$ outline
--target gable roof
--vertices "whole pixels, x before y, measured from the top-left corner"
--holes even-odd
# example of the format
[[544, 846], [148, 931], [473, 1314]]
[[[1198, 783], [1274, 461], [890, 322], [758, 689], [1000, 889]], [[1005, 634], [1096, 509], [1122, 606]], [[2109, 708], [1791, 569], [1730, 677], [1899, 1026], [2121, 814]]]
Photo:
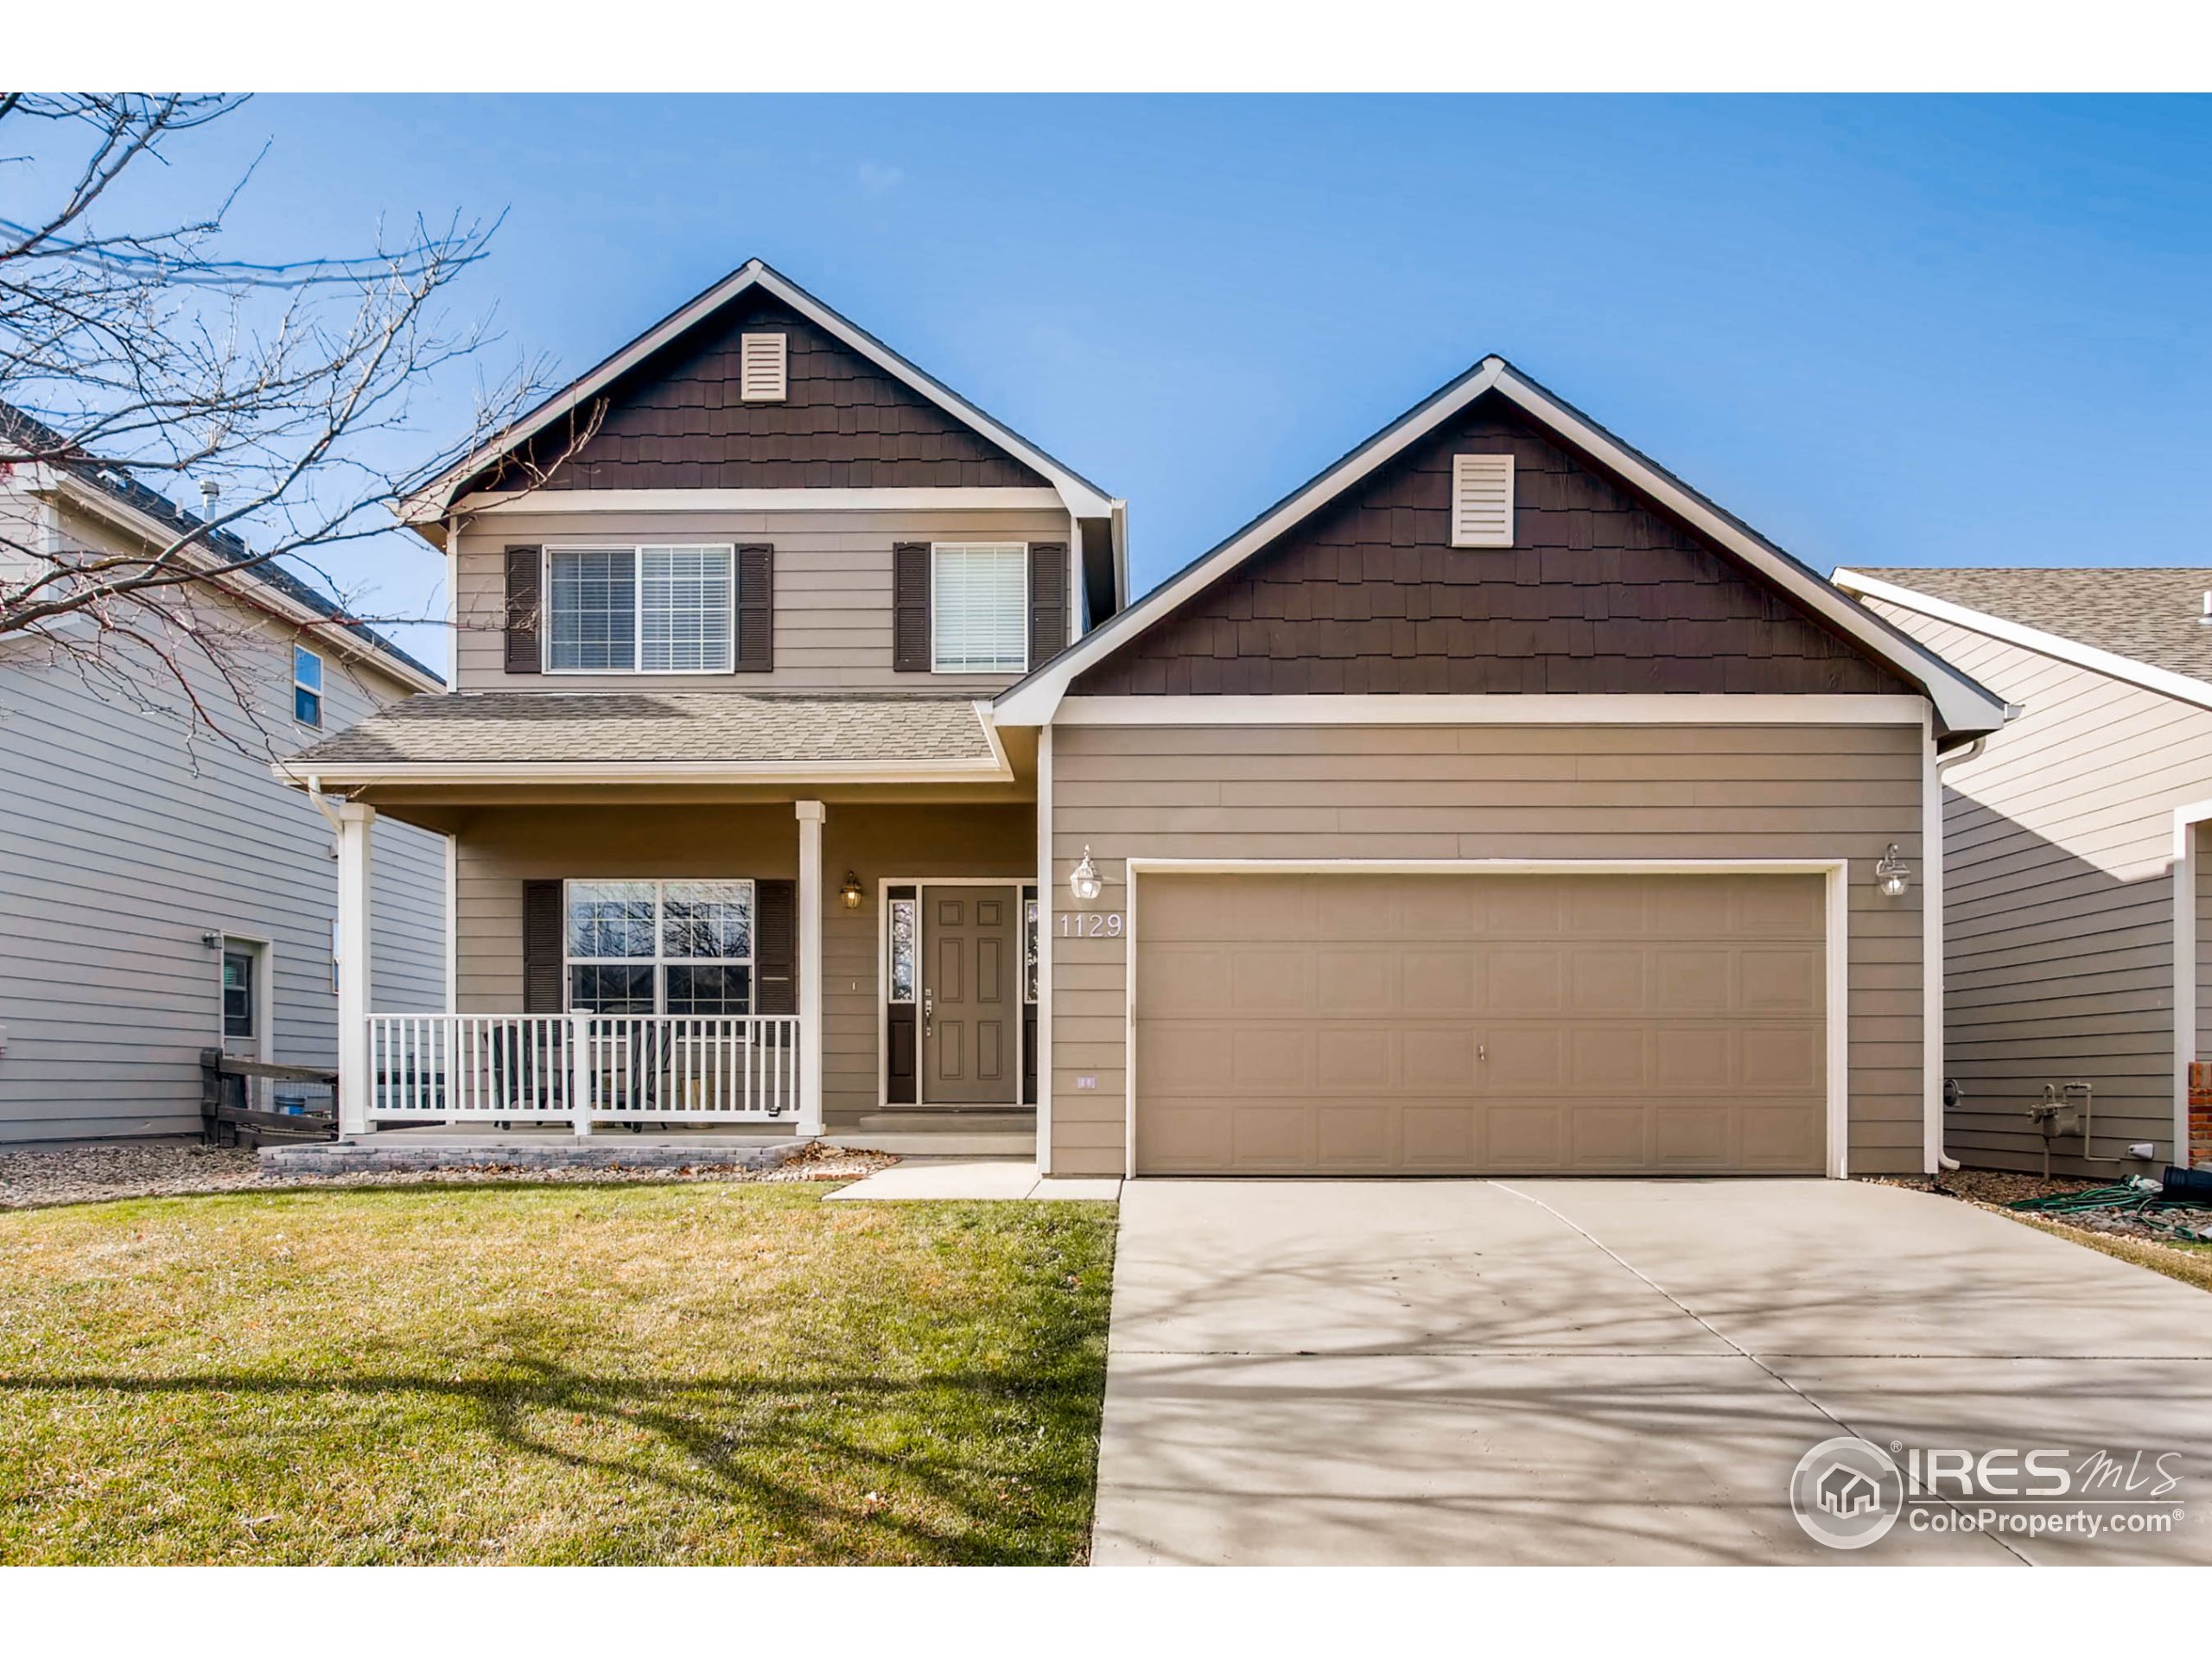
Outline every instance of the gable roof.
[[2212, 568], [1960, 568], [1842, 569], [1834, 574], [1836, 585], [1864, 598], [1884, 601], [2190, 702], [2212, 707], [2212, 626], [2204, 607], [2212, 588]]
[[1115, 498], [967, 400], [758, 258], [754, 257], [664, 318], [501, 431], [402, 503], [400, 515], [410, 524], [426, 525], [444, 517], [464, 486], [493, 463], [610, 387], [614, 382], [744, 295], [756, 289], [772, 296], [879, 368], [1046, 478], [1073, 516], [1105, 518], [1114, 513]]
[[1044, 724], [1076, 677], [1274, 542], [1276, 537], [1393, 459], [1479, 397], [1495, 391], [1548, 432], [1588, 455], [1732, 555], [1813, 615], [1928, 691], [1944, 733], [1987, 733], [2003, 723], [2004, 702], [1906, 633], [1875, 615], [1760, 534], [1497, 357], [1491, 355], [1274, 505], [1235, 533], [999, 696], [993, 708], [1001, 724]]
[[[16, 406], [0, 401], [0, 461], [10, 448], [41, 457], [41, 464], [86, 506], [123, 520], [130, 529], [162, 544], [203, 526], [205, 520], [112, 466], [69, 453], [65, 436]], [[202, 535], [194, 545], [205, 552], [213, 578], [230, 582], [246, 593], [257, 589], [296, 620], [302, 611], [350, 637], [364, 657], [380, 658], [385, 670], [418, 690], [443, 690], [444, 677], [366, 624], [350, 619], [337, 601], [270, 559], [257, 560], [248, 543], [230, 531], [217, 529]]]

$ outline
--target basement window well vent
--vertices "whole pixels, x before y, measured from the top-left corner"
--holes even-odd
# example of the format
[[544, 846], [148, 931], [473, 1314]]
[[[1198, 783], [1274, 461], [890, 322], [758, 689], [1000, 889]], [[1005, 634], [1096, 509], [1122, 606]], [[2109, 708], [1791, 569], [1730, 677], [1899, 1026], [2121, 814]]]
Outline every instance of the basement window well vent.
[[1514, 543], [1514, 458], [1509, 454], [1464, 454], [1452, 457], [1452, 546], [1461, 548], [1511, 547]]
[[741, 399], [745, 402], [780, 402], [787, 396], [787, 336], [779, 334], [745, 334], [741, 336]]

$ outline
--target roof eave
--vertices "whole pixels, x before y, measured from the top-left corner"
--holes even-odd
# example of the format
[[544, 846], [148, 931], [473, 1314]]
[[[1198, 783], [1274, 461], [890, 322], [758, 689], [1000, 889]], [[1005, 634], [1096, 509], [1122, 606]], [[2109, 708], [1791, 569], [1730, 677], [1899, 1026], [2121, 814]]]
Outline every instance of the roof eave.
[[1947, 622], [2197, 706], [2212, 709], [2212, 682], [2168, 670], [1910, 588], [1869, 576], [1847, 568], [1839, 568], [1831, 578], [1838, 587], [1861, 597], [1891, 603], [1940, 621]]

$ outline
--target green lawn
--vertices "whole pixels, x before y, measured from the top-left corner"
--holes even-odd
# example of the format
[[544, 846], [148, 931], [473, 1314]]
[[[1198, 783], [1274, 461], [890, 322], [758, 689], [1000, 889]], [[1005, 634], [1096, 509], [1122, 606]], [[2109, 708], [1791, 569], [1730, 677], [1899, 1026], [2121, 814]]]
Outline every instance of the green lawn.
[[1091, 1512], [1114, 1223], [1103, 1204], [831, 1204], [804, 1185], [397, 1188], [159, 1199], [0, 1214], [0, 1562], [1068, 1562], [1082, 1559]]

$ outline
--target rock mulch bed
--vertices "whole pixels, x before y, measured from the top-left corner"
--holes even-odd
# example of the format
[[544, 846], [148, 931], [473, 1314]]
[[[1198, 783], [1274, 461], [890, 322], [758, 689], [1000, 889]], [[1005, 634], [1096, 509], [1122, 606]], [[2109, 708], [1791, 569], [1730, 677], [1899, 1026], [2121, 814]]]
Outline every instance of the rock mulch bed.
[[890, 1154], [812, 1144], [772, 1169], [760, 1170], [702, 1160], [672, 1166], [618, 1164], [590, 1168], [527, 1167], [491, 1160], [461, 1168], [321, 1176], [265, 1172], [251, 1149], [213, 1148], [184, 1142], [74, 1147], [0, 1154], [0, 1209], [18, 1209], [126, 1198], [232, 1192], [432, 1184], [523, 1183], [588, 1184], [690, 1181], [791, 1182], [857, 1179], [899, 1161]]
[[[2176, 1206], [2140, 1212], [2126, 1210], [2022, 1211], [2011, 1207], [2022, 1200], [2068, 1196], [2114, 1185], [2118, 1182], [2002, 1172], [1962, 1170], [1943, 1173], [1931, 1190], [2063, 1233], [2089, 1234], [2129, 1241], [2164, 1255], [2186, 1257], [2212, 1241], [2212, 1209]], [[1878, 1178], [1882, 1183], [1929, 1192], [1932, 1187], [1928, 1177]]]

